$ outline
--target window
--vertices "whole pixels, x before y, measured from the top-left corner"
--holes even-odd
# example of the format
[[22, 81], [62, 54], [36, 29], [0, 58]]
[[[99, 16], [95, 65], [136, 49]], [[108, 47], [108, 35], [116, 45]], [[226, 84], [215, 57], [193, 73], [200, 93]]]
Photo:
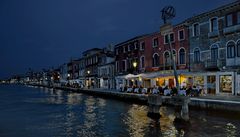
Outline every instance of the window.
[[198, 48], [194, 50], [194, 62], [198, 63], [199, 61], [200, 63], [200, 50]]
[[120, 62], [116, 61], [116, 72], [119, 72], [119, 63]]
[[153, 56], [153, 67], [156, 67], [160, 65], [159, 58], [159, 56], [156, 52]]
[[227, 93], [232, 93], [232, 76], [230, 75], [221, 75], [220, 78], [220, 89], [219, 87], [220, 91], [220, 92]]
[[123, 60], [122, 63], [122, 70], [125, 71], [126, 71], [126, 60]]
[[181, 64], [185, 64], [186, 63], [185, 58], [185, 51], [182, 47], [182, 49], [180, 49], [179, 54], [179, 63]]
[[193, 36], [198, 36], [200, 34], [199, 31], [199, 24], [197, 23], [193, 25]]
[[180, 40], [184, 40], [184, 30], [180, 30], [179, 32], [178, 30], [178, 39]]
[[218, 27], [217, 18], [212, 18], [210, 21], [210, 32], [218, 31]]
[[116, 51], [116, 55], [120, 54], [119, 53], [117, 48]]
[[124, 54], [127, 50], [127, 47], [125, 45], [123, 48], [123, 52]]
[[216, 61], [218, 58], [218, 46], [216, 44], [212, 46], [211, 49], [211, 59], [212, 61]]
[[158, 38], [154, 38], [153, 41], [153, 47], [159, 46], [158, 45]]
[[134, 48], [136, 51], [137, 47], [137, 42], [135, 42], [134, 44]]
[[171, 65], [171, 61], [169, 52], [168, 51], [164, 53], [165, 63], [166, 66], [170, 66]]
[[145, 67], [145, 57], [141, 57], [140, 62], [142, 63], [140, 64], [142, 69], [143, 68]]
[[140, 45], [140, 50], [144, 50], [145, 48], [145, 42], [141, 42]]
[[174, 42], [174, 33], [171, 33], [170, 36], [170, 41], [173, 42]]
[[168, 44], [169, 42], [168, 38], [169, 40], [168, 35], [168, 34], [164, 36], [164, 44]]
[[240, 24], [240, 11], [238, 11], [237, 14], [237, 23]]
[[237, 48], [237, 56], [240, 57], [240, 41], [239, 39], [236, 46]]
[[231, 41], [231, 43], [230, 41], [227, 45], [227, 58], [234, 58], [235, 56], [235, 43]]
[[131, 51], [131, 45], [128, 45], [128, 51]]
[[227, 15], [226, 20], [226, 26], [229, 27], [227, 26], [232, 26], [233, 24], [233, 18], [232, 14], [228, 14], [230, 15]]

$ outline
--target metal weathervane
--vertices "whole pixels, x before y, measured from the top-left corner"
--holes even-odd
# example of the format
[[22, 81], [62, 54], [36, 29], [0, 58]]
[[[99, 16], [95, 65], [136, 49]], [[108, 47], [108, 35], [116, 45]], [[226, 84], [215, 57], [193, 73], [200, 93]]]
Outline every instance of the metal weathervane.
[[165, 25], [167, 22], [167, 20], [169, 20], [175, 17], [176, 15], [175, 9], [171, 6], [167, 6], [165, 7], [161, 10], [162, 14], [162, 17], [161, 17], [163, 20]]

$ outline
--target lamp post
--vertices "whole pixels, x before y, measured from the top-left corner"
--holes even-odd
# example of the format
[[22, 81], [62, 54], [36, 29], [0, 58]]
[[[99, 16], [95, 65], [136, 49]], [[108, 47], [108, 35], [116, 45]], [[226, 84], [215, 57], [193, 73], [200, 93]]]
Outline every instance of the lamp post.
[[87, 84], [88, 88], [90, 88], [90, 75], [89, 77], [90, 73], [90, 70], [87, 71], [88, 77], [88, 86]]
[[180, 89], [179, 85], [178, 76], [176, 68], [176, 63], [173, 57], [173, 51], [172, 44], [170, 39], [170, 35], [168, 35], [168, 40], [170, 48], [170, 55], [171, 59], [174, 72], [174, 76], [175, 78], [177, 91], [181, 90]]
[[136, 72], [137, 64], [137, 62], [135, 61], [133, 62], [134, 72]]

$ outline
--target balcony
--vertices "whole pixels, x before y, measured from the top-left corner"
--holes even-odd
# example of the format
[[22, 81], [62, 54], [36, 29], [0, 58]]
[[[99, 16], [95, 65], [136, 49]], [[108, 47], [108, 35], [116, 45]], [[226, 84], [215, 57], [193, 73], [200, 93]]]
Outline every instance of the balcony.
[[190, 67], [191, 71], [199, 71], [204, 70], [204, 66], [205, 68], [204, 63], [205, 62], [195, 62], [191, 63]]
[[212, 31], [214, 32], [209, 32], [208, 35], [209, 38], [218, 37], [219, 35], [219, 31]]
[[230, 26], [223, 29], [223, 33], [226, 34], [230, 34], [235, 32], [239, 32], [240, 30], [240, 24], [232, 26]]
[[218, 59], [216, 60], [209, 60], [205, 61], [205, 69], [210, 70], [219, 70], [223, 68], [224, 65], [225, 67], [225, 61], [222, 59]]

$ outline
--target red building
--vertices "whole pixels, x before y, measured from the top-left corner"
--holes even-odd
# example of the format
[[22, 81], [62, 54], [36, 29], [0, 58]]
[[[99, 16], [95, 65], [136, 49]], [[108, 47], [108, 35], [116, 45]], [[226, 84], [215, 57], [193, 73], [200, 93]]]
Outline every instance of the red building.
[[[185, 86], [187, 82], [187, 78], [183, 75], [188, 72], [189, 65], [188, 56], [188, 50], [189, 45], [188, 40], [188, 30], [184, 23], [178, 25], [174, 26], [167, 24], [160, 27], [160, 31], [150, 34], [136, 37], [132, 39], [126, 41], [115, 46], [116, 56], [116, 76], [117, 85], [123, 84], [124, 85], [141, 85], [145, 87], [158, 86], [168, 86], [172, 87], [175, 86], [175, 82], [173, 74], [173, 70], [171, 57], [172, 52], [176, 64], [177, 71], [180, 76], [179, 81], [181, 85]], [[173, 49], [171, 53], [170, 47], [170, 42]], [[136, 67], [133, 67], [135, 63]]]

